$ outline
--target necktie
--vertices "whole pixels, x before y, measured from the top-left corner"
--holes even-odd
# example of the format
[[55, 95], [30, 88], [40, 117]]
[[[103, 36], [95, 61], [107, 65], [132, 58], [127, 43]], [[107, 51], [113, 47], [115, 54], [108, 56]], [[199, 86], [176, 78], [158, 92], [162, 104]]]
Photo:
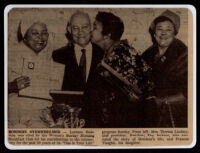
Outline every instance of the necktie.
[[82, 55], [81, 57], [79, 66], [81, 78], [82, 80], [84, 85], [86, 82], [86, 50], [85, 49], [81, 49]]

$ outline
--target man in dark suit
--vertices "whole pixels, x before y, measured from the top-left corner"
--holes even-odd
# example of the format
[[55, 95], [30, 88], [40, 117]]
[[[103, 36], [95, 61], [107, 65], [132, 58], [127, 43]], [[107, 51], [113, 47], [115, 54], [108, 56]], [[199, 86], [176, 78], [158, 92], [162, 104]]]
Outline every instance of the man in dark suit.
[[[54, 51], [53, 52], [52, 56], [54, 61], [60, 63], [65, 64], [65, 69], [62, 90], [80, 91], [84, 91], [86, 96], [86, 94], [90, 87], [94, 88], [93, 87], [95, 84], [95, 69], [98, 64], [102, 59], [104, 54], [102, 49], [96, 45], [91, 43], [90, 41], [91, 35], [91, 25], [89, 17], [86, 13], [78, 11], [71, 16], [69, 23], [67, 26], [67, 30], [68, 32], [67, 37], [71, 37], [70, 38], [68, 45]], [[80, 106], [85, 108], [85, 104], [86, 105], [89, 105], [89, 101], [87, 104], [83, 103], [84, 106]]]
[[67, 29], [71, 34], [72, 40], [69, 40], [72, 42], [68, 44], [68, 45], [54, 51], [52, 55], [54, 61], [61, 63], [66, 65], [65, 68], [64, 80], [63, 81], [62, 90], [66, 90], [81, 91], [86, 89], [87, 85], [90, 81], [94, 79], [93, 76], [94, 71], [97, 65], [101, 60], [103, 57], [103, 51], [101, 48], [94, 44], [90, 43], [91, 33], [91, 25], [90, 20], [88, 14], [87, 14], [83, 12], [77, 12], [72, 15], [68, 26]]

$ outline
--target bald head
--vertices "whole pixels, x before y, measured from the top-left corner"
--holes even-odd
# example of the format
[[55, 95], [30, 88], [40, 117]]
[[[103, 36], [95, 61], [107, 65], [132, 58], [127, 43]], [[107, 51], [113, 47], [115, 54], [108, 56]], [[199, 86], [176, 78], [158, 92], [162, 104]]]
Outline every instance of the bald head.
[[71, 32], [74, 43], [75, 43], [81, 46], [82, 47], [84, 47], [89, 43], [91, 35], [91, 26], [90, 19], [88, 14], [80, 11], [78, 11], [72, 15], [70, 19], [70, 23], [68, 31], [69, 30]]
[[72, 23], [74, 19], [79, 18], [83, 18], [88, 21], [89, 25], [90, 23], [91, 25], [89, 15], [86, 13], [81, 11], [77, 11], [73, 14], [72, 15], [69, 22], [71, 24]]

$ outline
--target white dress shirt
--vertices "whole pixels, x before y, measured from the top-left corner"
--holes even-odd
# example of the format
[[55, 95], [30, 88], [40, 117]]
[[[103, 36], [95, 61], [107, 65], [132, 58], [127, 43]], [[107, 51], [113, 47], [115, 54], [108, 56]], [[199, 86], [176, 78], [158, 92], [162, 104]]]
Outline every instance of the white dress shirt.
[[84, 48], [83, 48], [80, 46], [76, 44], [75, 45], [75, 54], [77, 62], [78, 66], [79, 65], [82, 54], [81, 50], [84, 49], [86, 50], [86, 82], [87, 80], [89, 75], [92, 59], [92, 44], [90, 43]]

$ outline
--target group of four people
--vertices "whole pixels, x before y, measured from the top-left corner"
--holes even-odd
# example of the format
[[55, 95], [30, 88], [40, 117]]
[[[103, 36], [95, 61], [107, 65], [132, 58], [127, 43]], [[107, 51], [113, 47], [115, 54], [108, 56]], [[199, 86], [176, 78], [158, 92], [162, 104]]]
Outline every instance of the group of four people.
[[[62, 86], [62, 90], [80, 91], [84, 91], [84, 99], [82, 107], [82, 116], [86, 119], [86, 123], [85, 127], [176, 127], [183, 127], [187, 126], [187, 48], [184, 43], [177, 39], [175, 37], [179, 30], [180, 24], [180, 17], [176, 14], [167, 10], [155, 19], [154, 19], [149, 29], [152, 39], [153, 45], [144, 52], [140, 57], [152, 68], [151, 78], [155, 85], [152, 93], [139, 101], [137, 104], [130, 100], [131, 99], [109, 85], [98, 75], [97, 68], [103, 59], [110, 57], [113, 49], [122, 48], [121, 45], [128, 46], [121, 38], [124, 31], [124, 23], [119, 17], [109, 12], [98, 12], [93, 27], [91, 31], [91, 22], [88, 14], [80, 11], [74, 13], [71, 17], [67, 26], [67, 31], [66, 36], [68, 40], [68, 44], [60, 49], [53, 51], [52, 57], [54, 61], [65, 65], [63, 81]], [[38, 55], [45, 49], [48, 39], [48, 33], [46, 25], [42, 23], [36, 22], [29, 28], [24, 36], [20, 36], [23, 41], [23, 45], [27, 47], [34, 54]], [[30, 80], [26, 77], [20, 77], [9, 83], [9, 92], [17, 92], [21, 89], [29, 86]], [[55, 109], [51, 109], [51, 115], [52, 113], [55, 123], [59, 117]], [[105, 98], [112, 98], [109, 103], [105, 105]], [[56, 106], [52, 104], [52, 108]]]

